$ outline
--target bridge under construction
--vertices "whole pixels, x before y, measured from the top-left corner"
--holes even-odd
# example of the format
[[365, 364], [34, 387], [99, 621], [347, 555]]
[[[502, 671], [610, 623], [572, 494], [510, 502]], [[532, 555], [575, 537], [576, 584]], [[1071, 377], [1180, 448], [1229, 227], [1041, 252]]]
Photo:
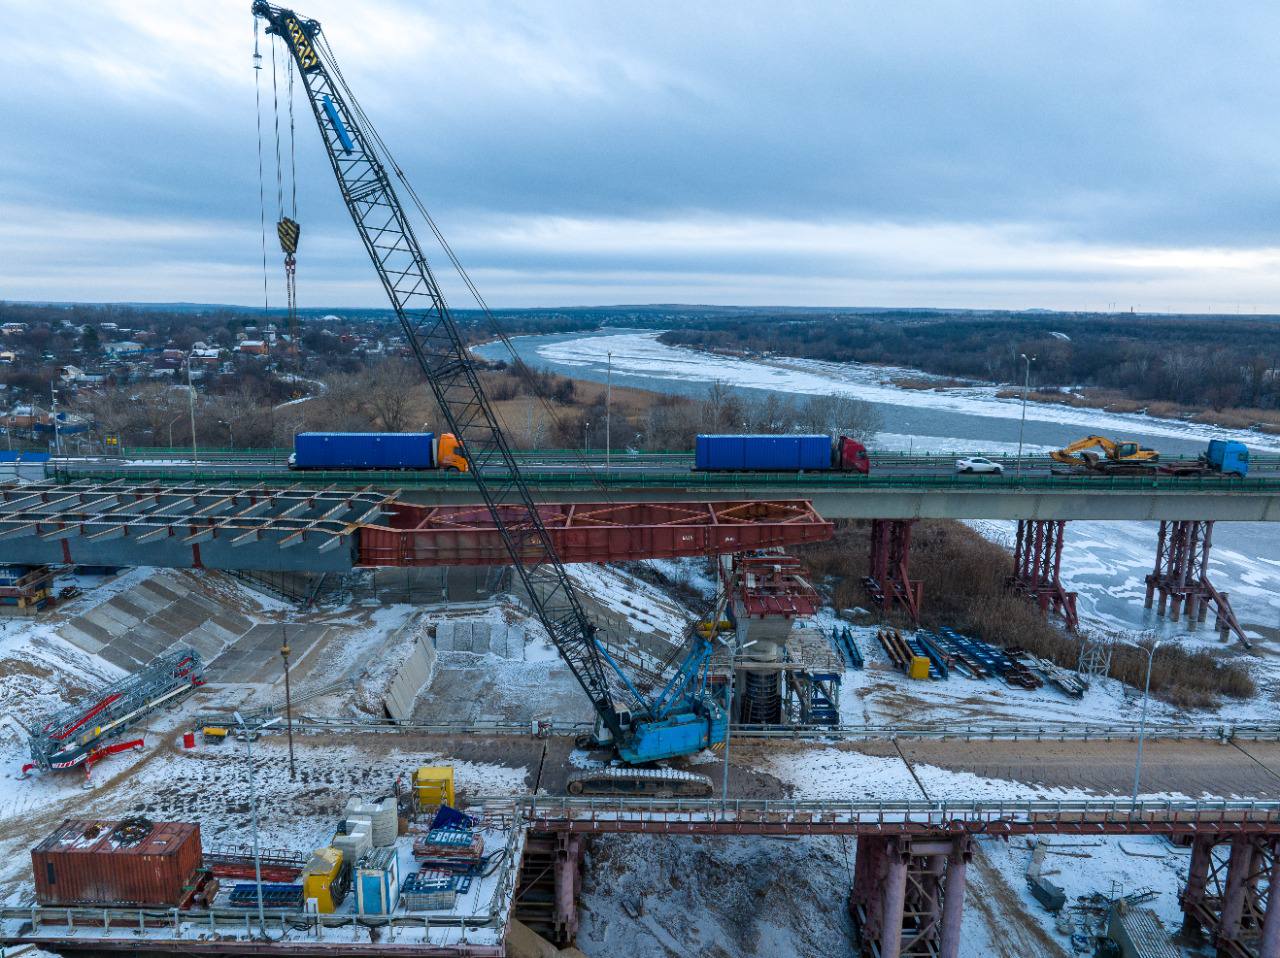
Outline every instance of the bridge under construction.
[[[286, 571], [347, 572], [357, 567], [505, 564], [511, 559], [489, 510], [483, 506], [427, 506], [404, 501], [399, 495], [363, 490], [148, 484], [110, 483], [38, 483], [0, 488], [0, 561], [25, 565], [65, 564]], [[787, 546], [829, 538], [833, 527], [805, 501], [735, 501], [707, 503], [602, 503], [540, 504], [540, 515], [564, 562], [601, 562], [728, 553]]]

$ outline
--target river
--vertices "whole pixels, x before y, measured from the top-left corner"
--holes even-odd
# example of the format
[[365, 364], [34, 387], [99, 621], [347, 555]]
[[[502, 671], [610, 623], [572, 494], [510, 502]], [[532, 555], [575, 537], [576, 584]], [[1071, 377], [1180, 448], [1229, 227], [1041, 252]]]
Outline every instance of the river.
[[[530, 366], [581, 379], [604, 382], [611, 366], [614, 384], [685, 396], [700, 396], [717, 380], [747, 394], [769, 392], [792, 395], [846, 394], [870, 402], [881, 416], [882, 430], [873, 446], [881, 450], [949, 453], [954, 451], [1015, 452], [1018, 446], [1022, 405], [1017, 400], [997, 399], [994, 387], [977, 386], [939, 392], [901, 389], [886, 382], [892, 375], [917, 375], [913, 371], [779, 358], [767, 362], [717, 356], [658, 343], [656, 331], [613, 329], [587, 333], [516, 337], [513, 349]], [[1216, 636], [1204, 629], [1191, 634], [1143, 609], [1144, 579], [1154, 563], [1157, 522], [1070, 522], [1062, 564], [1065, 587], [1079, 593], [1079, 609], [1084, 626], [1130, 633], [1150, 630], [1186, 641], [1216, 643]], [[1095, 432], [1135, 439], [1169, 454], [1196, 454], [1204, 449], [1208, 437], [1239, 438], [1257, 451], [1280, 452], [1280, 438], [1133, 415], [1028, 403], [1023, 441], [1026, 452], [1044, 452]], [[1248, 633], [1280, 639], [1280, 528], [1276, 524], [1217, 522], [1209, 575], [1218, 589], [1230, 593], [1232, 604]], [[982, 522], [984, 533], [1011, 541], [1015, 523]], [[489, 359], [508, 358], [501, 343], [479, 346], [475, 352]]]

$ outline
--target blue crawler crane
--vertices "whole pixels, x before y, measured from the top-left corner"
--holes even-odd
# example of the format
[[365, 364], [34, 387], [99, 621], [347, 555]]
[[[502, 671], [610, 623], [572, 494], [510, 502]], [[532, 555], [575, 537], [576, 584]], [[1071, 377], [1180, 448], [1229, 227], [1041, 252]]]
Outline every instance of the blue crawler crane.
[[[267, 34], [282, 43], [299, 78], [344, 202], [405, 334], [406, 344], [430, 388], [450, 432], [458, 441], [477, 488], [508, 551], [519, 585], [555, 647], [592, 702], [599, 717], [600, 740], [610, 742], [623, 760], [637, 766], [687, 754], [725, 742], [728, 718], [706, 682], [712, 639], [692, 633], [663, 678], [646, 689], [629, 677], [607, 653], [564, 568], [500, 422], [482, 388], [476, 364], [422, 250], [392, 179], [397, 180], [427, 225], [439, 236], [432, 220], [346, 82], [318, 22], [262, 0], [252, 3], [254, 19], [265, 21]], [[710, 794], [710, 781], [703, 776], [645, 768], [619, 769], [579, 782], [579, 791], [617, 790], [651, 794]], [[483, 309], [485, 304], [441, 236], [441, 244]]]

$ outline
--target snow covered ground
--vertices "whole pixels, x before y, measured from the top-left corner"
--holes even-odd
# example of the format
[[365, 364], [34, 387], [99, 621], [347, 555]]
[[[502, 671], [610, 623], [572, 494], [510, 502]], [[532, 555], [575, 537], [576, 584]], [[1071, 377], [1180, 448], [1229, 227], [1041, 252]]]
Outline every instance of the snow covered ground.
[[[599, 366], [611, 361], [613, 371], [635, 373], [658, 379], [708, 383], [719, 381], [733, 386], [809, 395], [842, 395], [874, 403], [899, 404], [999, 418], [1017, 418], [1022, 408], [1019, 399], [995, 397], [1001, 387], [976, 385], [938, 391], [901, 389], [889, 381], [896, 378], [921, 378], [927, 375], [911, 368], [825, 362], [820, 360], [774, 357], [766, 362], [747, 360], [665, 345], [657, 340], [661, 331], [630, 331], [549, 343], [538, 348], [539, 355], [567, 367]], [[1135, 414], [1121, 414], [1032, 402], [1035, 420], [1082, 427], [1090, 431], [1105, 430], [1124, 432], [1139, 424], [1144, 435], [1199, 440], [1210, 438], [1241, 439], [1260, 451], [1280, 452], [1280, 439], [1249, 431], [1224, 429]]]

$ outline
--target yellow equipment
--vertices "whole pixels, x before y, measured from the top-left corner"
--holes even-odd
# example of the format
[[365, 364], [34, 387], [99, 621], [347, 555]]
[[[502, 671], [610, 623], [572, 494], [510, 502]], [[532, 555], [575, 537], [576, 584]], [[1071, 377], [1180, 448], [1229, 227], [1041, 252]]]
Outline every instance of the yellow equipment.
[[913, 656], [909, 662], [908, 675], [909, 679], [916, 680], [929, 680], [930, 660], [924, 656]]
[[717, 621], [709, 620], [699, 622], [696, 627], [698, 634], [705, 639], [712, 639], [716, 634], [729, 631], [733, 628], [733, 624], [728, 620], [723, 618]]
[[343, 852], [336, 848], [329, 847], [316, 850], [304, 872], [303, 879], [304, 899], [316, 899], [319, 913], [333, 913], [345, 897], [348, 882], [342, 881], [343, 873]]
[[415, 771], [413, 777], [414, 800], [419, 808], [436, 807], [443, 805], [455, 806], [454, 771], [451, 766], [422, 766]]
[[[1143, 447], [1134, 440], [1115, 440], [1095, 435], [1076, 441], [1061, 449], [1053, 451], [1050, 455], [1053, 461], [1089, 470], [1115, 474], [1120, 473], [1146, 474], [1154, 470], [1159, 457], [1158, 451]], [[1101, 450], [1101, 456], [1093, 450]]]

